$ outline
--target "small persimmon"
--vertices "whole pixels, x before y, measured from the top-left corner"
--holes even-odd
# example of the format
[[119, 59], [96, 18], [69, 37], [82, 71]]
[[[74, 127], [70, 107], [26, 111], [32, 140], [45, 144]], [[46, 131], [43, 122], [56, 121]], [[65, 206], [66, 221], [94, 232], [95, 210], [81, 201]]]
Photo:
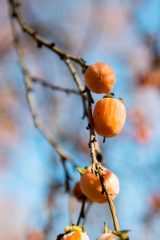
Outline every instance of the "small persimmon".
[[96, 240], [120, 240], [120, 238], [111, 233], [104, 233]]
[[89, 238], [86, 232], [84, 232], [83, 228], [80, 226], [69, 226], [64, 229], [64, 234], [60, 234], [57, 238], [57, 240], [89, 240]]
[[96, 240], [121, 240], [121, 239], [125, 240], [129, 240], [129, 236], [128, 234], [129, 230], [113, 231], [108, 229], [108, 228], [105, 223], [104, 227], [104, 231], [102, 235], [101, 233], [101, 236]]
[[107, 97], [102, 99], [97, 102], [94, 109], [93, 116], [94, 128], [97, 133], [98, 134], [105, 137], [111, 137], [115, 136], [120, 133], [123, 128], [125, 122], [126, 116], [126, 110], [124, 105], [120, 100], [109, 97]]
[[113, 87], [115, 83], [115, 76], [114, 72], [112, 68], [106, 64], [101, 62], [97, 62], [97, 63], [90, 65], [89, 65], [84, 74], [85, 82], [87, 87], [92, 91], [96, 93], [108, 93]]
[[74, 186], [73, 191], [72, 189], [72, 194], [78, 201], [82, 202], [85, 196], [82, 192], [81, 188], [80, 187], [80, 182], [77, 182]]
[[[107, 202], [107, 199], [105, 194], [102, 194], [102, 187], [100, 181], [99, 176], [96, 176], [93, 172], [92, 174], [91, 168], [88, 168], [81, 176], [80, 182], [80, 186], [83, 193], [88, 199], [94, 202], [100, 203], [104, 203]], [[119, 180], [117, 176], [112, 172], [106, 168], [103, 167], [102, 173], [104, 176], [104, 185], [107, 191], [110, 195], [113, 200], [117, 195], [119, 192]]]

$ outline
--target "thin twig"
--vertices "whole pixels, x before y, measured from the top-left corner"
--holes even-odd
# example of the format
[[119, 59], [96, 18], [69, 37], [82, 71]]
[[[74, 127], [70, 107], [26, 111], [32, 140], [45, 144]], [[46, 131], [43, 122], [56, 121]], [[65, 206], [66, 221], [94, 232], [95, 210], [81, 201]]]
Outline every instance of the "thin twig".
[[11, 23], [12, 31], [14, 38], [14, 43], [16, 51], [18, 56], [19, 62], [23, 75], [26, 88], [26, 93], [29, 106], [32, 116], [35, 126], [42, 134], [53, 147], [59, 156], [61, 161], [64, 168], [66, 179], [66, 190], [69, 190], [69, 176], [65, 163], [66, 160], [68, 160], [72, 162], [72, 164], [74, 164], [71, 159], [71, 158], [57, 141], [55, 137], [51, 134], [43, 124], [38, 114], [35, 100], [33, 87], [32, 84], [33, 83], [30, 75], [25, 65], [24, 58], [23, 50], [21, 46], [17, 35], [16, 34], [14, 27], [14, 25], [11, 20]]
[[85, 119], [83, 118], [88, 117], [88, 113], [86, 103], [86, 97], [84, 96], [85, 90], [80, 78], [74, 66], [69, 59], [65, 59], [65, 62], [68, 68], [71, 73], [76, 84], [80, 95], [82, 100], [83, 110], [83, 114], [82, 119]]
[[78, 74], [73, 65], [70, 61], [71, 60], [75, 62], [81, 66], [83, 70], [84, 68], [85, 70], [86, 66], [85, 61], [81, 58], [77, 58], [65, 52], [61, 49], [55, 46], [55, 44], [49, 42], [41, 36], [33, 29], [26, 23], [21, 14], [19, 10], [20, 4], [17, 0], [7, 0], [10, 2], [12, 9], [12, 16], [16, 18], [22, 30], [28, 34], [37, 42], [38, 46], [44, 46], [51, 50], [59, 56], [65, 62], [75, 81], [78, 85], [79, 92], [81, 96], [83, 105], [84, 112], [83, 114], [83, 118], [85, 117], [87, 113], [85, 105], [85, 97], [83, 94], [84, 88], [80, 80], [79, 82], [79, 78]]
[[48, 41], [39, 34], [33, 29], [29, 26], [23, 18], [19, 10], [20, 6], [20, 3], [16, 0], [7, 0], [10, 2], [12, 9], [12, 16], [16, 18], [22, 30], [32, 37], [36, 42], [38, 47], [42, 47], [43, 46], [49, 49], [55, 53], [62, 59], [69, 59], [75, 62], [80, 65], [80, 66], [85, 67], [85, 61], [81, 58], [75, 57], [70, 54], [67, 53], [62, 50], [62, 49], [55, 46], [55, 43], [51, 42]]
[[88, 88], [87, 90], [88, 106], [88, 122], [90, 133], [89, 145], [91, 158], [92, 162], [92, 167], [94, 167], [94, 164], [98, 163], [96, 155], [96, 147], [95, 143], [97, 142], [96, 135], [94, 129], [93, 123], [92, 112], [92, 105], [94, 102], [93, 100], [90, 92]]
[[37, 84], [39, 84], [46, 88], [48, 88], [52, 90], [63, 92], [67, 94], [71, 94], [80, 95], [78, 91], [73, 89], [61, 87], [62, 86], [58, 86], [46, 81], [39, 77], [31, 77], [32, 81]]
[[83, 196], [82, 204], [81, 207], [78, 219], [76, 225], [79, 225], [82, 218], [85, 218], [85, 208], [86, 198], [87, 197]]

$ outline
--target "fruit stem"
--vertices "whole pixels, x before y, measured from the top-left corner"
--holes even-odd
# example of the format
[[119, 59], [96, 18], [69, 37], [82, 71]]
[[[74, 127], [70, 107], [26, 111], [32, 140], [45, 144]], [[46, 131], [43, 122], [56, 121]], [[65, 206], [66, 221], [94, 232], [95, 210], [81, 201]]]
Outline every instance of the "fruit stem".
[[79, 225], [82, 218], [85, 218], [85, 213], [84, 212], [85, 208], [86, 198], [84, 195], [83, 198], [80, 212], [76, 225], [78, 226]]

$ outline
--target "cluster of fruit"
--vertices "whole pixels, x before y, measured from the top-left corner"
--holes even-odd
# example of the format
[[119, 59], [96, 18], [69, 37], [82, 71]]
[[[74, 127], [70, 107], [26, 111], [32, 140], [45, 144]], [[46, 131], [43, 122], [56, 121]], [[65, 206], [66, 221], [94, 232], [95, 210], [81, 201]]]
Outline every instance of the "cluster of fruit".
[[[106, 93], [107, 95], [96, 103], [93, 114], [93, 118], [94, 128], [97, 133], [102, 136], [107, 137], [112, 137], [118, 134], [122, 129], [124, 125], [126, 117], [126, 112], [124, 104], [121, 100], [115, 99], [113, 95], [109, 94], [109, 92], [113, 87], [115, 83], [115, 76], [114, 72], [111, 67], [110, 67], [104, 63], [99, 62], [89, 66], [86, 70], [84, 75], [86, 84], [89, 89], [90, 90], [96, 93]], [[103, 203], [107, 202], [105, 194], [102, 194], [102, 187], [100, 182], [99, 177], [92, 173], [90, 165], [89, 167], [80, 170], [81, 175], [81, 179], [76, 185], [73, 191], [75, 193], [80, 197], [82, 192], [90, 201], [99, 203]], [[104, 177], [104, 185], [107, 191], [110, 195], [112, 199], [116, 197], [119, 192], [119, 180], [117, 176], [112, 172], [106, 168], [102, 167], [102, 173]], [[79, 190], [79, 194], [78, 192], [77, 188]]]
[[[126, 112], [125, 107], [121, 99], [115, 99], [113, 94], [108, 93], [113, 87], [115, 83], [115, 77], [114, 72], [111, 67], [103, 63], [97, 63], [92, 65], [88, 66], [84, 74], [85, 80], [86, 85], [89, 90], [96, 93], [104, 93], [107, 95], [97, 102], [94, 109], [93, 116], [93, 120], [94, 128], [97, 134], [104, 137], [111, 137], [115, 136], [120, 133], [124, 125], [126, 117]], [[102, 194], [102, 186], [100, 181], [99, 176], [95, 175], [92, 170], [92, 166], [89, 166], [85, 168], [78, 168], [81, 175], [80, 181], [76, 183], [73, 189], [73, 194], [81, 203], [84, 198], [88, 201], [99, 203], [103, 203], [107, 202], [106, 194]], [[115, 198], [119, 192], [119, 180], [117, 176], [112, 172], [105, 167], [101, 166], [101, 172], [103, 175], [103, 182], [106, 190], [110, 195], [111, 199]], [[57, 239], [60, 240], [89, 240], [86, 232], [84, 232], [82, 227], [78, 226], [72, 226], [66, 228], [64, 234], [59, 235]], [[107, 230], [97, 240], [114, 240], [121, 239], [111, 232], [111, 231]]]
[[[64, 229], [64, 233], [59, 235], [57, 238], [57, 240], [89, 240], [89, 238], [87, 234], [88, 233], [84, 231], [83, 227], [79, 226], [68, 226]], [[120, 238], [118, 237], [111, 232], [106, 228], [105, 227], [104, 232], [97, 240], [117, 240]]]
[[112, 89], [115, 83], [115, 76], [114, 72], [111, 67], [110, 67], [104, 63], [99, 62], [91, 65], [87, 68], [84, 75], [85, 79], [85, 82], [87, 86], [92, 92], [100, 94], [105, 92], [106, 96], [97, 102], [95, 106], [93, 114], [94, 128], [97, 133], [101, 136], [107, 137], [111, 137], [115, 136], [120, 133], [123, 128], [125, 122], [126, 116], [126, 112], [124, 104], [122, 99], [116, 99], [115, 100], [114, 95], [109, 94], [109, 93]]

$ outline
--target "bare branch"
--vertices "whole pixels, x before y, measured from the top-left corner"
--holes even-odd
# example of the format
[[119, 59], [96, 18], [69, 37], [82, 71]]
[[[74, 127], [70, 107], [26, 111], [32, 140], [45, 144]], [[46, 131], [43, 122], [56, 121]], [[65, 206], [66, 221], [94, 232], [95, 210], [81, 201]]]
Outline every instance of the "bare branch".
[[[90, 131], [89, 145], [90, 149], [90, 153], [92, 161], [92, 169], [94, 173], [98, 175], [101, 183], [102, 189], [103, 194], [105, 194], [110, 207], [111, 212], [113, 220], [115, 230], [118, 231], [119, 227], [116, 211], [114, 204], [110, 196], [105, 187], [104, 182], [103, 175], [101, 174], [101, 170], [102, 166], [100, 162], [102, 161], [102, 156], [98, 142], [96, 138], [96, 135], [94, 130], [92, 114], [92, 106], [93, 100], [90, 92], [88, 89], [84, 89], [83, 85], [75, 68], [71, 61], [73, 61], [81, 66], [83, 71], [86, 67], [85, 61], [81, 58], [77, 58], [65, 52], [61, 49], [56, 47], [54, 43], [50, 43], [36, 32], [26, 23], [21, 14], [19, 10], [19, 3], [15, 0], [9, 0], [12, 8], [13, 17], [15, 17], [21, 28], [24, 31], [34, 39], [37, 43], [38, 47], [44, 46], [51, 50], [55, 53], [64, 61], [73, 77], [78, 89], [78, 93], [80, 94], [82, 100], [83, 108], [83, 117], [87, 116], [88, 122], [88, 128]], [[26, 85], [27, 96], [30, 108], [35, 125], [43, 134], [47, 139], [54, 147], [59, 155], [62, 161], [65, 171], [67, 180], [68, 176], [68, 172], [66, 171], [65, 160], [70, 159], [66, 153], [58, 143], [54, 137], [47, 131], [41, 122], [38, 116], [35, 105], [32, 84], [33, 82], [23, 62], [23, 58], [20, 49], [17, 43], [17, 48], [24, 77]], [[84, 202], [82, 205], [81, 211], [84, 210]], [[87, 100], [85, 94], [85, 93], [87, 90]], [[49, 85], [45, 86], [49, 88]], [[80, 211], [80, 216], [82, 215]], [[85, 103], [88, 102], [88, 105]], [[78, 221], [79, 224], [79, 218]]]
[[70, 72], [71, 73], [76, 84], [80, 95], [82, 100], [83, 110], [83, 114], [82, 118], [85, 119], [83, 118], [88, 117], [88, 113], [86, 103], [86, 97], [84, 96], [85, 90], [85, 88], [84, 88], [80, 78], [74, 66], [69, 59], [65, 59], [65, 62]]
[[26, 88], [26, 93], [29, 106], [32, 116], [35, 126], [43, 135], [47, 140], [54, 148], [58, 155], [59, 155], [64, 168], [66, 180], [65, 182], [66, 184], [66, 190], [69, 191], [69, 176], [65, 163], [66, 159], [67, 160], [71, 161], [74, 166], [75, 166], [71, 159], [71, 158], [57, 141], [55, 137], [51, 134], [43, 124], [40, 118], [39, 117], [37, 110], [36, 103], [34, 95], [34, 92], [32, 84], [33, 84], [32, 79], [29, 73], [27, 68], [26, 68], [24, 60], [23, 49], [20, 44], [18, 37], [16, 34], [13, 23], [11, 22], [12, 31], [14, 38], [14, 42], [15, 48], [17, 52], [18, 57], [20, 66], [22, 71]]
[[82, 58], [78, 58], [71, 55], [65, 52], [61, 49], [55, 46], [55, 43], [47, 41], [46, 39], [41, 36], [33, 29], [26, 23], [21, 14], [19, 10], [20, 4], [17, 0], [8, 0], [12, 8], [12, 16], [16, 18], [22, 30], [32, 37], [36, 42], [38, 47], [42, 47], [43, 46], [49, 49], [55, 53], [62, 59], [69, 59], [75, 62], [84, 68], [86, 67], [85, 62]]
[[46, 88], [48, 88], [52, 90], [63, 92], [67, 94], [71, 94], [80, 95], [78, 91], [73, 89], [61, 87], [62, 86], [58, 86], [46, 81], [47, 80], [44, 80], [38, 77], [31, 77], [32, 81], [37, 84], [39, 84]]
[[80, 225], [80, 222], [82, 218], [85, 218], [85, 208], [86, 198], [84, 195], [83, 197], [82, 203], [81, 207], [78, 219], [76, 225]]

